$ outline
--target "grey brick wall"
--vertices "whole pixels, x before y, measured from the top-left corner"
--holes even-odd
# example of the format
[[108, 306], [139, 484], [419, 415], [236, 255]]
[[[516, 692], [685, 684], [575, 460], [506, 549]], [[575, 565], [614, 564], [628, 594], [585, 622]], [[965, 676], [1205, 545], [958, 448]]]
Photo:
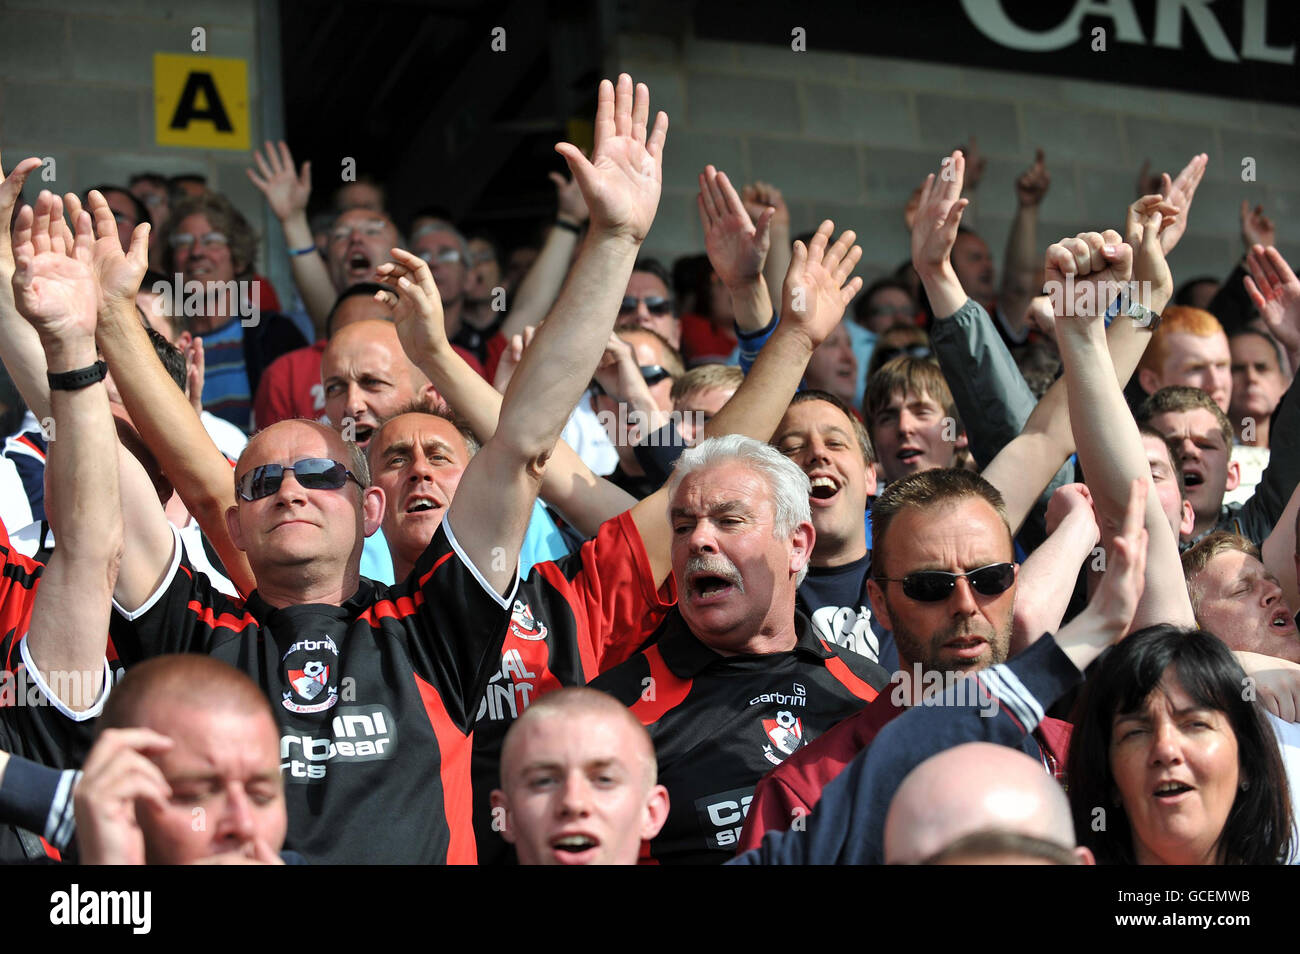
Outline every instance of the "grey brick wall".
[[[778, 47], [624, 33], [610, 48], [606, 73], [625, 70], [651, 86], [653, 106], [670, 112], [662, 210], [646, 245], [665, 259], [703, 249], [695, 204], [696, 177], [707, 161], [720, 166], [737, 184], [763, 178], [776, 184], [789, 199], [795, 232], [814, 228], [825, 215], [858, 232], [865, 251], [859, 272], [869, 278], [894, 268], [909, 255], [901, 211], [910, 192], [948, 151], [975, 134], [990, 163], [973, 204], [973, 223], [988, 239], [1000, 263], [1014, 204], [1013, 180], [1031, 163], [1036, 146], [1045, 150], [1053, 184], [1039, 214], [1042, 244], [1087, 228], [1118, 227], [1143, 160], [1174, 175], [1195, 152], [1208, 152], [1211, 161], [1194, 206], [1189, 232], [1172, 259], [1176, 281], [1202, 273], [1225, 275], [1242, 252], [1238, 208], [1243, 199], [1262, 204], [1277, 225], [1283, 254], [1300, 255], [1300, 108], [1084, 81], [828, 52], [797, 52]], [[1241, 181], [1242, 158], [1256, 158], [1256, 182]]]
[[261, 143], [258, 3], [251, 0], [0, 0], [0, 145], [8, 166], [29, 155], [55, 158], [56, 180], [50, 183], [28, 180], [27, 195], [32, 198], [40, 187], [76, 192], [102, 182], [122, 182], [132, 173], [149, 170], [169, 174], [197, 172], [206, 175], [210, 184], [230, 197], [264, 235], [269, 224], [264, 201], [243, 173], [251, 163], [251, 153], [227, 150], [182, 149], [155, 144], [153, 93], [153, 53], [160, 52], [191, 54], [191, 29], [205, 27], [208, 56], [246, 59], [248, 66], [252, 146]]

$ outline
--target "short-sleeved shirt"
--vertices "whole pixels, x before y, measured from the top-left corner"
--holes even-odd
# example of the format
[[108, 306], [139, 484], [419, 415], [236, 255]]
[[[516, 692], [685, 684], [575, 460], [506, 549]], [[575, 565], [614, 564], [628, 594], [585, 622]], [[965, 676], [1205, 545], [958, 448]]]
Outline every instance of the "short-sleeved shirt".
[[660, 780], [670, 794], [670, 814], [660, 834], [643, 850], [642, 859], [651, 863], [723, 863], [734, 853], [756, 782], [770, 769], [823, 732], [873, 701], [889, 679], [877, 664], [816, 637], [806, 616], [796, 612], [797, 643], [792, 651], [762, 655], [720, 656], [692, 634], [677, 610], [671, 612], [661, 630], [657, 643], [595, 680], [591, 687], [608, 692], [626, 704], [647, 728], [655, 744]]
[[490, 792], [499, 786], [499, 762], [506, 732], [520, 714], [540, 695], [557, 688], [584, 685], [636, 653], [659, 626], [676, 601], [672, 577], [656, 592], [648, 555], [629, 511], [602, 524], [597, 534], [576, 552], [556, 562], [539, 562], [520, 584], [512, 606], [511, 624], [500, 656], [500, 663], [478, 708], [474, 742], [475, 823], [481, 864], [502, 861], [509, 857], [506, 843], [492, 825]]
[[168, 652], [205, 652], [246, 672], [267, 694], [278, 722], [289, 825], [286, 846], [315, 863], [471, 863], [475, 860], [470, 781], [471, 736], [478, 703], [499, 663], [515, 593], [497, 594], [461, 549], [445, 518], [407, 581], [388, 587], [363, 577], [357, 592], [340, 606], [319, 603], [273, 608], [255, 591], [245, 602], [222, 595], [184, 561], [179, 546], [161, 585], [135, 612], [117, 609], [112, 628], [113, 642], [125, 664]]
[[[0, 637], [0, 749], [58, 770], [80, 766], [93, 739], [93, 721], [102, 708], [107, 694], [102, 686], [98, 698], [84, 711], [70, 711], [45, 682], [31, 660], [26, 639], [43, 565], [20, 554], [10, 545], [6, 529], [0, 524]], [[12, 825], [0, 825], [0, 863], [32, 859], [38, 845], [52, 858], [59, 855], [33, 833], [21, 833]], [[106, 663], [103, 686], [107, 686], [110, 677]]]

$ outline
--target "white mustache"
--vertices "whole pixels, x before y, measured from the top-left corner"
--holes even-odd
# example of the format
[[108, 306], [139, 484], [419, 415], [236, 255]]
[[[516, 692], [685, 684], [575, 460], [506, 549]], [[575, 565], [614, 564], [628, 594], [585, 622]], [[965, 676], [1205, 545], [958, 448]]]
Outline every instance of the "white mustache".
[[689, 558], [685, 567], [684, 573], [687, 579], [693, 579], [697, 575], [705, 575], [716, 576], [725, 580], [743, 593], [743, 580], [737, 568], [723, 556], [705, 556], [701, 555]]

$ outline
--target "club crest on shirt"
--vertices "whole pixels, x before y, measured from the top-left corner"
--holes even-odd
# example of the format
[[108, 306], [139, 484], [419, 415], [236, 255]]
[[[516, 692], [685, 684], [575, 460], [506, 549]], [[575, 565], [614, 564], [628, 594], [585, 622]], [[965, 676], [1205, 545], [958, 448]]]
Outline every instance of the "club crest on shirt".
[[547, 627], [533, 616], [529, 604], [516, 600], [513, 604], [511, 620], [511, 628], [513, 635], [525, 640], [538, 641], [544, 640], [548, 633]]
[[764, 755], [772, 764], [777, 765], [799, 748], [803, 740], [801, 720], [787, 710], [777, 711], [776, 719], [761, 719], [762, 725], [767, 739], [771, 743], [763, 747]]
[[282, 692], [282, 705], [289, 711], [299, 713], [312, 713], [327, 710], [338, 702], [338, 691], [331, 678], [337, 671], [338, 652], [336, 644], [328, 636], [320, 639], [300, 640], [292, 645], [282, 658], [284, 680], [290, 689]]

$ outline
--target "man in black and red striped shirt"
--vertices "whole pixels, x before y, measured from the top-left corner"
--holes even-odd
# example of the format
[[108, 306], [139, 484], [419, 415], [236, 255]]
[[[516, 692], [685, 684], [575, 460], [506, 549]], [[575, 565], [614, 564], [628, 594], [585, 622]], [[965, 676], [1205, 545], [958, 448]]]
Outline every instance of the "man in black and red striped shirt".
[[[235, 470], [241, 501], [226, 517], [232, 537], [251, 563], [259, 587], [245, 603], [224, 597], [185, 565], [177, 546], [159, 553], [127, 550], [115, 594], [119, 615], [113, 638], [123, 660], [172, 651], [205, 651], [242, 668], [268, 693], [278, 714], [289, 817], [288, 847], [318, 861], [438, 862], [475, 860], [469, 773], [470, 739], [478, 704], [498, 665], [515, 595], [516, 558], [546, 461], [604, 348], [623, 288], [658, 202], [666, 116], [648, 130], [648, 90], [625, 76], [600, 88], [593, 161], [567, 143], [558, 147], [570, 164], [591, 210], [592, 231], [534, 348], [519, 367], [496, 434], [468, 464], [460, 487], [407, 582], [388, 588], [363, 579], [357, 572], [364, 536], [380, 525], [385, 493], [368, 483], [365, 458], [333, 431], [311, 422], [281, 422], [253, 438]], [[399, 316], [398, 331], [409, 354], [417, 354], [421, 326]], [[408, 517], [433, 521], [429, 508]]]

